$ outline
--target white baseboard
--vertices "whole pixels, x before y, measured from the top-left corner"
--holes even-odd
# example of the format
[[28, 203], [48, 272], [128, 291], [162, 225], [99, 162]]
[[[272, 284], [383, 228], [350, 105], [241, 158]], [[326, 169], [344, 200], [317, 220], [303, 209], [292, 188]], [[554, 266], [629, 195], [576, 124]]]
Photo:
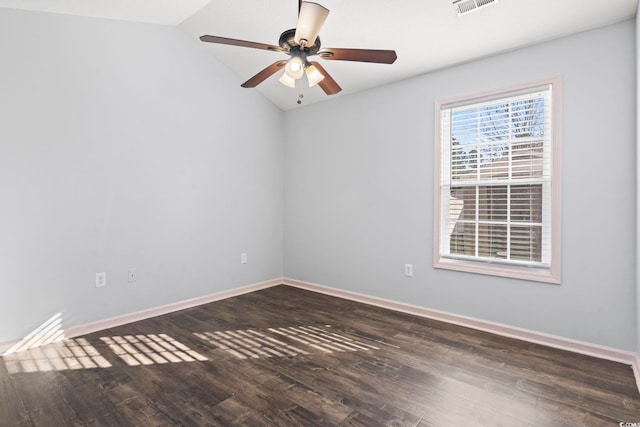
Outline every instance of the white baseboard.
[[[271, 287], [283, 283], [283, 279], [279, 278], [228, 290], [178, 302], [160, 306], [102, 320], [81, 325], [73, 326], [64, 329], [63, 339], [68, 339], [142, 320], [213, 302]], [[0, 343], [0, 355], [3, 355], [12, 349], [19, 347], [21, 340], [17, 340], [12, 342]], [[32, 339], [37, 342], [37, 337]]]
[[287, 285], [380, 307], [392, 310], [484, 331], [503, 336], [526, 341], [603, 359], [630, 365], [633, 369], [638, 388], [640, 392], [640, 359], [637, 353], [627, 351], [553, 335], [460, 315], [370, 296], [294, 279], [284, 278], [282, 283]]
[[636, 354], [634, 362], [633, 361], [632, 366], [634, 374], [639, 391], [640, 391], [640, 355]]

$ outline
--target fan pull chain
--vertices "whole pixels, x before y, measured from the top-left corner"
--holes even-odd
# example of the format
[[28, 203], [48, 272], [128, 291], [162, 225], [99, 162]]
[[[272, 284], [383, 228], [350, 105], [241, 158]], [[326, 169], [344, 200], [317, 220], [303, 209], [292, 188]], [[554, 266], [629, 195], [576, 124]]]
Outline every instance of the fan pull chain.
[[[302, 100], [304, 97], [303, 88], [304, 90], [304, 85], [302, 81], [304, 79], [299, 79], [296, 81], [296, 85], [299, 87], [300, 91], [299, 95], [298, 96], [298, 100], [296, 101], [298, 105], [302, 104]], [[305, 79], [307, 78], [305, 77], [304, 77]]]

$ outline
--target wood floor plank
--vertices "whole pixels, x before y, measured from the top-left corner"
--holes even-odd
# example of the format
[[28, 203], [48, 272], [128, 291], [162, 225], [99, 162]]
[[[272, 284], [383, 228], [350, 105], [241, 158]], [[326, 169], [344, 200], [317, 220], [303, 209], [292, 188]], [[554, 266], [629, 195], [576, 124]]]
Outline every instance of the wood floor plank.
[[278, 286], [91, 334], [69, 342], [0, 359], [0, 425], [23, 426], [176, 426], [328, 426], [464, 426], [508, 425], [544, 427], [585, 425], [601, 426], [640, 421], [640, 394], [629, 366], [354, 302], [286, 286]]
[[78, 426], [84, 425], [77, 415], [74, 408], [67, 402], [66, 397], [61, 386], [65, 383], [61, 375], [57, 373], [46, 372], [42, 374], [18, 374], [13, 377], [16, 391], [22, 401], [32, 423], [36, 426], [51, 426], [55, 425]]
[[16, 426], [31, 426], [32, 423], [21, 399], [15, 389], [11, 378], [5, 366], [0, 366], [0, 420], [7, 425]]

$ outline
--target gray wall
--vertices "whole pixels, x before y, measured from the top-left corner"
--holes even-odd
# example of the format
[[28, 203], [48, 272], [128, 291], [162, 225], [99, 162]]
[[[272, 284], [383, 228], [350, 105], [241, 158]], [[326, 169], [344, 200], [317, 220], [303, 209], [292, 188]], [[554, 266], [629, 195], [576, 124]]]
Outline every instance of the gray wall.
[[[229, 70], [213, 59], [199, 43], [175, 28], [88, 18], [0, 9], [0, 272], [0, 343], [20, 338], [60, 311], [65, 328], [278, 277], [282, 274], [283, 140], [283, 114], [254, 91], [243, 90]], [[107, 287], [95, 288], [95, 272], [107, 271]], [[127, 268], [137, 268], [137, 283], [127, 284]], [[249, 254], [249, 264], [240, 265], [240, 252]]]
[[[285, 228], [285, 276], [351, 291], [627, 350], [636, 350], [635, 253], [636, 202], [635, 179], [635, 22], [626, 22], [427, 74], [399, 83], [286, 113]], [[561, 286], [434, 269], [432, 265], [434, 100], [517, 84], [551, 76], [563, 77], [563, 162], [562, 213], [563, 274]], [[414, 264], [414, 278], [403, 278], [403, 264]], [[309, 117], [313, 117], [317, 129], [309, 128]]]

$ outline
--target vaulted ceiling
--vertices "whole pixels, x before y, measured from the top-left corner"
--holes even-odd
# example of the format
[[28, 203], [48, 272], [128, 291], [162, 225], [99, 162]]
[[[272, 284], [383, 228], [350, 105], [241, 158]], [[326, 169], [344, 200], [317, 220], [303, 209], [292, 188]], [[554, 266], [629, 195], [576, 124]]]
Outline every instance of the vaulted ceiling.
[[[300, 80], [295, 90], [278, 83], [279, 73], [269, 78], [253, 90], [257, 90], [283, 110], [298, 108], [299, 93], [303, 93], [303, 106], [405, 79], [449, 66], [635, 17], [638, 0], [575, 1], [565, 0], [503, 0], [459, 17], [451, 0], [406, 0], [393, 2], [380, 0], [315, 0], [331, 11], [320, 33], [322, 47], [380, 49], [395, 49], [399, 58], [391, 65], [338, 61], [319, 61], [343, 89], [339, 94], [328, 96], [318, 87], [307, 88]], [[0, 7], [22, 9], [177, 26], [199, 43], [199, 36], [207, 34], [277, 45], [280, 33], [296, 26], [298, 1], [292, 0], [0, 0]], [[274, 61], [289, 58], [283, 53], [240, 47], [202, 43], [204, 48], [236, 73], [238, 86]]]

